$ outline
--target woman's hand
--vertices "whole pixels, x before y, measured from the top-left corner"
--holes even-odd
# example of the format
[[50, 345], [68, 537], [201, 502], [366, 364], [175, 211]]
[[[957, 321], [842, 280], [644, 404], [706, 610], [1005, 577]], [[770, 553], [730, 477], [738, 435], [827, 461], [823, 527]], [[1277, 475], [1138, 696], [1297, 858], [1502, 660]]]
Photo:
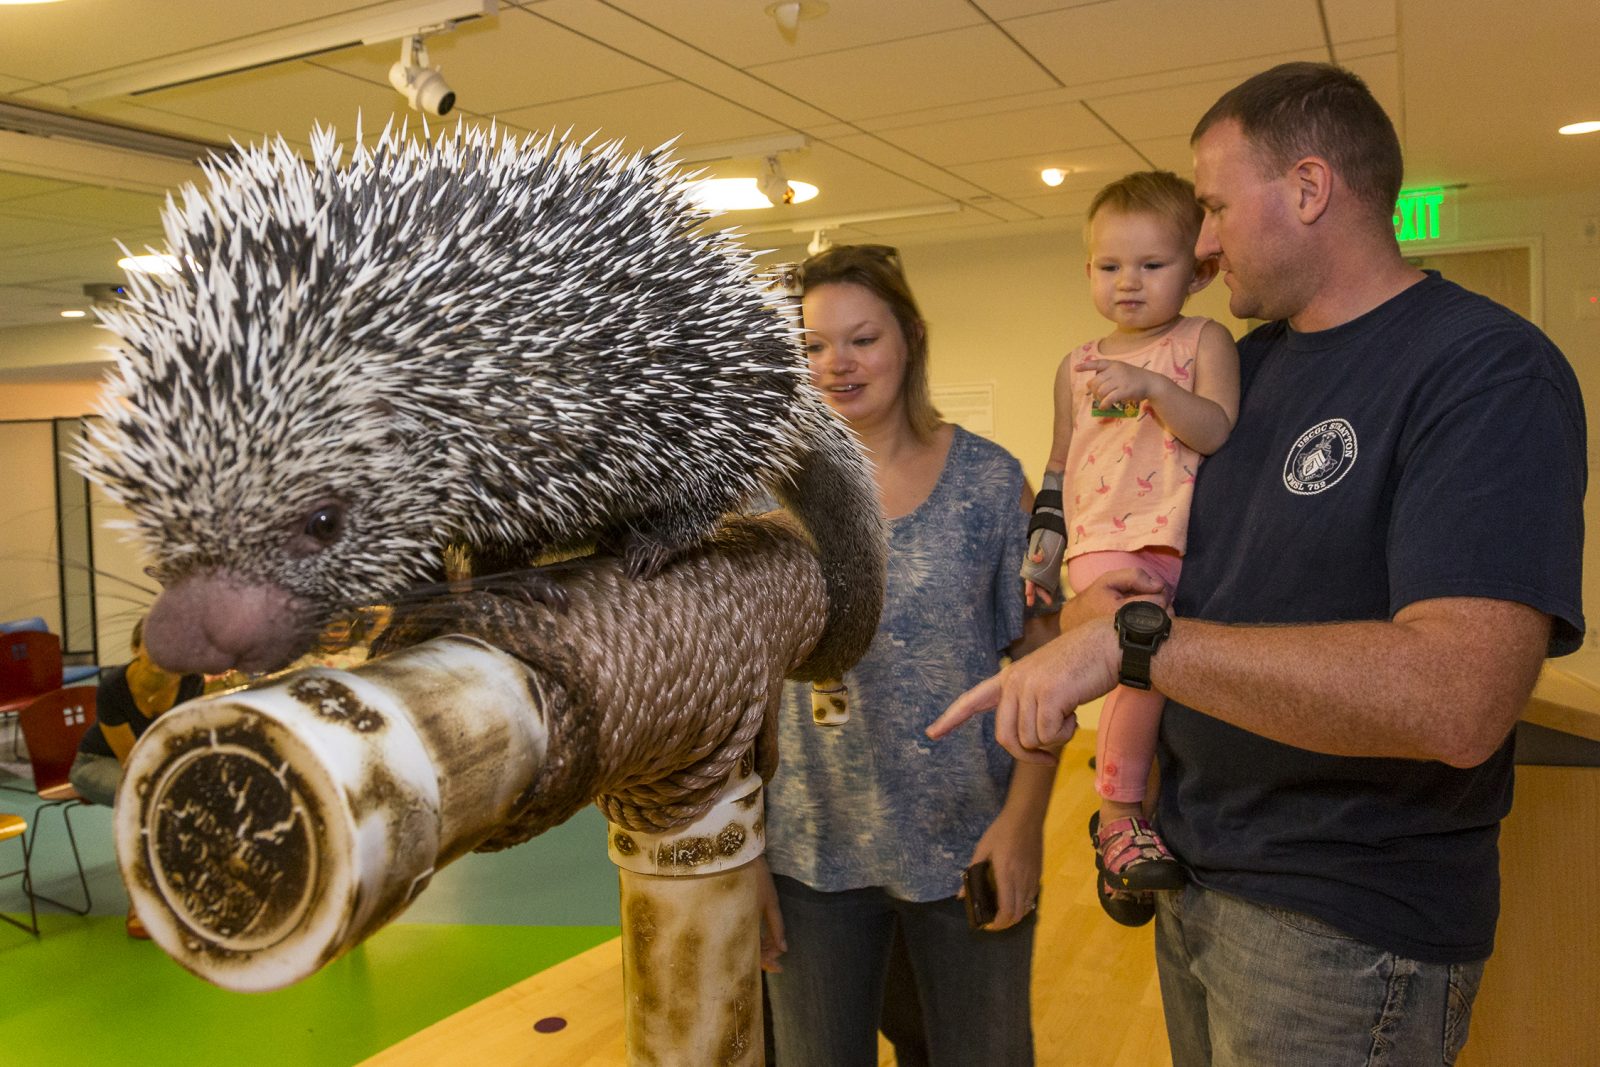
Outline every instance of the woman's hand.
[[1172, 386], [1173, 382], [1164, 375], [1117, 360], [1097, 359], [1085, 359], [1076, 364], [1075, 370], [1093, 372], [1087, 386], [1098, 407], [1105, 408], [1118, 404], [1153, 399]]
[[970, 862], [975, 863], [987, 858], [992, 864], [996, 884], [998, 909], [994, 920], [982, 928], [992, 932], [1006, 929], [1020, 921], [1036, 907], [1043, 853], [1043, 813], [1017, 810], [1023, 806], [1008, 802], [975, 846]]
[[757, 880], [758, 909], [761, 917], [760, 964], [762, 970], [769, 973], [780, 973], [782, 969], [779, 958], [787, 949], [781, 912], [774, 879], [765, 857], [761, 856], [752, 862]]

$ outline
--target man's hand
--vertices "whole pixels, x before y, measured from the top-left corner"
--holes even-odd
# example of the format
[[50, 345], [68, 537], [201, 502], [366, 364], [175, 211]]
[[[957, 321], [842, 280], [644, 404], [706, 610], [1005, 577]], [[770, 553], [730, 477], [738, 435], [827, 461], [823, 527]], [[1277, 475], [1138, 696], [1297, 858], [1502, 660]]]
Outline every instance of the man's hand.
[[1061, 628], [1065, 631], [1101, 618], [1110, 619], [1126, 601], [1137, 599], [1156, 599], [1166, 592], [1164, 582], [1144, 570], [1136, 568], [1126, 568], [1106, 572], [1082, 591], [1073, 595], [1064, 605], [1061, 615]]
[[1159, 580], [1141, 570], [1127, 569], [1109, 572], [1068, 602], [1063, 611], [1063, 634], [960, 696], [927, 730], [928, 737], [940, 739], [976, 715], [992, 709], [996, 714], [996, 737], [1005, 749], [1021, 762], [1054, 763], [1054, 752], [1067, 742], [1076, 728], [1076, 706], [1110, 691], [1116, 684], [1121, 652], [1109, 619], [1126, 600], [1159, 596], [1165, 589]]

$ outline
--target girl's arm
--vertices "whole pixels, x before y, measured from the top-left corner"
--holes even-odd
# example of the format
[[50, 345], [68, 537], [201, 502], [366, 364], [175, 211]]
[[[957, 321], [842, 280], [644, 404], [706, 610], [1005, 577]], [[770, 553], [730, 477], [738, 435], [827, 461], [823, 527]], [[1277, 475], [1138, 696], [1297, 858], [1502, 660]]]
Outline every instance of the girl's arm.
[[1215, 452], [1227, 439], [1237, 416], [1239, 384], [1237, 348], [1222, 325], [1209, 321], [1203, 326], [1197, 347], [1193, 393], [1161, 374], [1114, 360], [1094, 359], [1081, 361], [1077, 366], [1096, 373], [1089, 386], [1101, 403], [1108, 404], [1131, 400], [1145, 400], [1162, 425], [1185, 445], [1204, 456]]
[[1239, 402], [1239, 372], [1237, 348], [1226, 329], [1215, 321], [1207, 321], [1202, 329], [1197, 347], [1192, 393], [1162, 375], [1160, 384], [1148, 396], [1151, 410], [1171, 434], [1188, 447], [1203, 455], [1211, 455], [1227, 440], [1237, 417]]
[[[1051, 449], [1046, 470], [1065, 472], [1073, 429], [1073, 412], [1074, 400], [1072, 389], [1073, 356], [1069, 354], [1059, 365], [1054, 385], [1054, 417]], [[1026, 504], [1026, 510], [1031, 510], [1032, 500]]]

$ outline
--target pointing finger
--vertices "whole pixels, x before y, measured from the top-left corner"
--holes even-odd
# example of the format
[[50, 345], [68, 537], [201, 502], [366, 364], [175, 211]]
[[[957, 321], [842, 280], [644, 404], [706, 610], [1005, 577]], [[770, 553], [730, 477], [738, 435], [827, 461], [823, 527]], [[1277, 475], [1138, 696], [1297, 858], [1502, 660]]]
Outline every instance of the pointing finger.
[[1001, 690], [1000, 680], [1001, 676], [997, 674], [980, 683], [958, 697], [926, 730], [927, 736], [936, 740], [945, 736], [978, 714], [995, 709]]

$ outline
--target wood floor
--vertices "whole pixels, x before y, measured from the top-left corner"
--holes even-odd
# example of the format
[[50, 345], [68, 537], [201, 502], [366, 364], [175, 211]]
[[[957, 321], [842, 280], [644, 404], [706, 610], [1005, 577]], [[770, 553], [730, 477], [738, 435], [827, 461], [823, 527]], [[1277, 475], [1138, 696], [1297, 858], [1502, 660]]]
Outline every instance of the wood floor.
[[[1046, 829], [1046, 863], [1035, 964], [1033, 996], [1037, 1061], [1043, 1067], [1169, 1067], [1151, 944], [1153, 926], [1132, 930], [1114, 924], [1101, 913], [1093, 888], [1093, 859], [1084, 826], [1096, 804], [1088, 762], [1095, 736], [1085, 730], [1067, 747]], [[459, 1012], [365, 1062], [372, 1067], [436, 1067], [440, 1065], [558, 1067], [613, 1067], [624, 1063], [620, 942], [614, 939]], [[553, 1018], [565, 1019], [564, 1029], [541, 1034], [534, 1024]], [[885, 1046], [881, 1064], [895, 1062]]]

